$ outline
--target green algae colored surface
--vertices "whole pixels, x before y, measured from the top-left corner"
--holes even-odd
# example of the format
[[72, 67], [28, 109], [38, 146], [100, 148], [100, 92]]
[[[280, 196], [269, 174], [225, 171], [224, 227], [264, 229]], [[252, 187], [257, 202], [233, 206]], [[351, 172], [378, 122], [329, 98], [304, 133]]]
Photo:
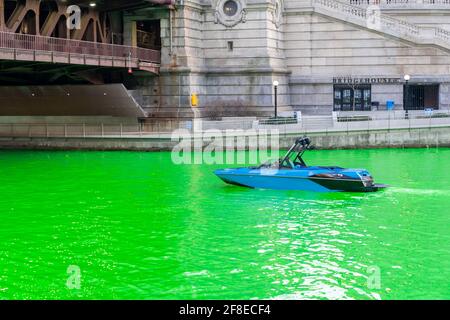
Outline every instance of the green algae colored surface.
[[[450, 299], [450, 149], [397, 150], [314, 151], [305, 157], [312, 164], [367, 168], [375, 177], [377, 182], [391, 184], [391, 188], [383, 192], [370, 194], [333, 193], [325, 194], [294, 191], [254, 190], [225, 185], [212, 174], [213, 170], [224, 166], [190, 165], [173, 165], [170, 153], [98, 152], [46, 152], [0, 151], [0, 299], [375, 299]], [[70, 266], [76, 266], [80, 272], [76, 275], [79, 286], [70, 285], [74, 275]]]

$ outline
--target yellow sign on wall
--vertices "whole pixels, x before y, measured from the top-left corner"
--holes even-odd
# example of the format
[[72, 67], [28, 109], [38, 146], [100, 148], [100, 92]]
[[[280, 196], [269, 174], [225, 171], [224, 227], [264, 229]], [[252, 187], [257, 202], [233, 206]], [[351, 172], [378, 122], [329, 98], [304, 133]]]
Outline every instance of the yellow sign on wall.
[[199, 99], [198, 100], [198, 95], [196, 93], [192, 93], [191, 98], [191, 106], [194, 107], [198, 107]]

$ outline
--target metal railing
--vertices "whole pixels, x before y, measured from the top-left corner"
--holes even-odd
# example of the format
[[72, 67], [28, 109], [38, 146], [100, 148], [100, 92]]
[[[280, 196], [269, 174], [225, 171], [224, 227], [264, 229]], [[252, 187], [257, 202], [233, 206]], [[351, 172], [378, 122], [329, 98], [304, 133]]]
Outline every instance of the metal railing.
[[124, 124], [86, 123], [67, 123], [63, 124], [55, 123], [0, 123], [0, 137], [13, 137], [46, 138], [77, 138], [100, 137], [113, 137], [136, 136], [143, 136], [145, 128], [141, 125], [137, 124]]
[[296, 133], [301, 134], [312, 133], [362, 131], [429, 128], [450, 127], [450, 110], [441, 110], [430, 113], [422, 111], [400, 111], [356, 113], [348, 112], [336, 112], [332, 115], [316, 116], [302, 116], [298, 118], [271, 120], [265, 119], [257, 120], [251, 119], [216, 121], [211, 121], [199, 119], [189, 125], [174, 122], [171, 126], [158, 121], [151, 124], [133, 124], [119, 123], [115, 124], [101, 123], [67, 123], [63, 124], [55, 123], [0, 123], [0, 137], [5, 138], [165, 138], [170, 139], [172, 133], [176, 130], [183, 129], [187, 132], [226, 131], [244, 132], [254, 130], [278, 130], [280, 134]]
[[78, 40], [40, 36], [5, 32], [0, 32], [0, 48], [25, 50], [30, 51], [54, 52], [85, 55], [100, 56], [112, 58], [120, 58], [125, 59], [129, 58], [145, 62], [155, 63], [160, 64], [160, 51], [150, 49], [128, 46], [102, 43]]
[[319, 132], [337, 132], [360, 131], [385, 130], [398, 129], [407, 129], [441, 127], [450, 127], [450, 110], [420, 111], [409, 111], [400, 110], [396, 111], [357, 112], [334, 112], [329, 116], [301, 116], [296, 124], [285, 123], [281, 122], [276, 125], [268, 125], [259, 123], [254, 127], [260, 129], [270, 129], [276, 128], [283, 133], [302, 132], [306, 133]]

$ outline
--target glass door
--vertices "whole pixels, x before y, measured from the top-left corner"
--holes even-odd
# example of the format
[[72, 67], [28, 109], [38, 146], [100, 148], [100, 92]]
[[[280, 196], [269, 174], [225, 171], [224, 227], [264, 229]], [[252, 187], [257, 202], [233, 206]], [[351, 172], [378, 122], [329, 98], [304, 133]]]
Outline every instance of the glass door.
[[352, 107], [353, 103], [352, 98], [352, 89], [342, 89], [342, 111], [352, 111], [353, 108]]
[[342, 90], [336, 89], [335, 87], [334, 94], [334, 111], [341, 111], [342, 109]]
[[334, 111], [368, 111], [372, 110], [372, 92], [371, 87], [366, 85], [367, 86], [359, 86], [355, 87], [345, 86], [334, 86]]
[[349, 86], [335, 86], [334, 91], [334, 111], [371, 111], [371, 86], [360, 86], [353, 88]]
[[363, 90], [359, 88], [358, 88], [354, 90], [354, 110], [358, 111], [363, 110]]
[[371, 92], [371, 88], [367, 88], [363, 90], [363, 111], [371, 111], [372, 109]]

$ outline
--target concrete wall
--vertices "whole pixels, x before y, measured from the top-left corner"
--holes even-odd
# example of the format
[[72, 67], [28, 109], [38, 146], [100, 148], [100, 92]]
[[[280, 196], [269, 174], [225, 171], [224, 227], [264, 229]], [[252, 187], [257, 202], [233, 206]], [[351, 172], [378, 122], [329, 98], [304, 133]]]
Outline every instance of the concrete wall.
[[374, 32], [363, 30], [351, 25], [314, 14], [298, 14], [298, 11], [290, 12], [286, 13], [286, 27], [285, 38], [287, 65], [292, 72], [293, 76], [300, 75], [309, 75], [313, 76], [322, 75], [370, 75], [401, 76], [405, 74], [418, 75], [447, 75], [450, 70], [450, 54], [435, 48], [419, 47], [413, 47], [394, 39], [390, 39]]
[[403, 84], [387, 84], [383, 85], [378, 84], [378, 85], [371, 85], [372, 93], [372, 100], [380, 103], [380, 109], [386, 109], [387, 100], [394, 101], [395, 105], [395, 109], [399, 110], [403, 108], [403, 90], [404, 92]]
[[305, 115], [319, 115], [330, 114], [330, 110], [332, 110], [333, 102], [333, 87], [331, 78], [322, 79], [319, 77], [314, 78], [316, 79], [295, 76], [293, 75], [290, 81], [291, 104], [294, 110], [300, 111]]
[[[450, 147], [450, 127], [444, 128], [434, 128], [403, 130], [355, 131], [346, 134], [340, 133], [322, 133], [318, 132], [309, 134], [315, 145], [318, 149], [386, 148], [425, 147]], [[147, 151], [170, 151], [179, 143], [168, 138], [57, 138], [0, 138], [0, 149], [14, 149], [75, 150], [124, 150]], [[279, 146], [284, 149], [289, 148], [300, 134], [290, 134], [281, 136]], [[249, 148], [247, 139], [247, 149]]]

